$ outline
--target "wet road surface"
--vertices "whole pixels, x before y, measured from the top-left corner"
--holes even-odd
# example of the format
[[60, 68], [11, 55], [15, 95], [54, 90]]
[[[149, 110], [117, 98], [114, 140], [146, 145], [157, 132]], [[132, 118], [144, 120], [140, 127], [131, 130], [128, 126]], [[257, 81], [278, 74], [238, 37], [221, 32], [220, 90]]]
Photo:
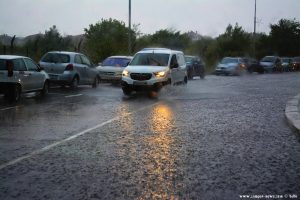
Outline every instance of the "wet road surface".
[[10, 105], [0, 98], [0, 199], [241, 199], [240, 195], [296, 195], [300, 198], [300, 143], [298, 134], [287, 125], [284, 113], [286, 102], [300, 92], [300, 73], [285, 73], [283, 74], [246, 75], [241, 77], [229, 76], [207, 76], [205, 80], [196, 79], [189, 82], [187, 86], [169, 86], [163, 89], [157, 97], [150, 98], [145, 94], [135, 94], [130, 97], [124, 97], [119, 87], [103, 84], [96, 89], [86, 86], [73, 91], [68, 89], [52, 88], [47, 99], [25, 97], [18, 105]]

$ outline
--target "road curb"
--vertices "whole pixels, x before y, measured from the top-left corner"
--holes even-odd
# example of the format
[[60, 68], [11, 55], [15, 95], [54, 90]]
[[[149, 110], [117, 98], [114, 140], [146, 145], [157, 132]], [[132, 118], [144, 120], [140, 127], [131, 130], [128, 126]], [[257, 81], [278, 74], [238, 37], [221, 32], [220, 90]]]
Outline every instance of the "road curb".
[[300, 132], [300, 109], [299, 111], [300, 105], [299, 106], [300, 98], [300, 94], [299, 94], [287, 102], [285, 110], [285, 115], [289, 124], [298, 131], [299, 134]]

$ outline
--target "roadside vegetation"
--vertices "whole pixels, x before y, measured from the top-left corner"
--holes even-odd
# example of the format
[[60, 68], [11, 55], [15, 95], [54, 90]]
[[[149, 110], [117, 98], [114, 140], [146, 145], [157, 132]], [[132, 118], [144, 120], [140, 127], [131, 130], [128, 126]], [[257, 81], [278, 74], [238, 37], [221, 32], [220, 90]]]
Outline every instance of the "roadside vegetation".
[[180, 31], [171, 29], [161, 29], [152, 34], [142, 34], [139, 30], [139, 25], [134, 25], [131, 33], [132, 49], [128, 49], [128, 40], [129, 30], [124, 22], [113, 19], [102, 19], [102, 20], [84, 29], [84, 34], [79, 36], [63, 36], [55, 26], [50, 27], [44, 34], [38, 34], [33, 38], [28, 40], [22, 45], [7, 46], [0, 43], [0, 52], [8, 54], [11, 53], [29, 56], [38, 61], [44, 53], [54, 50], [76, 51], [85, 53], [91, 58], [94, 63], [98, 63], [107, 57], [113, 55], [130, 55], [145, 47], [164, 47], [181, 50], [187, 54], [197, 55], [203, 58], [209, 68], [213, 69], [216, 63], [224, 56], [247, 56], [259, 59], [266, 55], [274, 55], [291, 57], [296, 56], [300, 56], [300, 22], [295, 19], [281, 19], [275, 24], [270, 24], [270, 31], [268, 34], [264, 33], [259, 33], [254, 36], [253, 33], [246, 32], [243, 28], [237, 24], [233, 25], [229, 24], [223, 33], [215, 38], [200, 35], [192, 31], [185, 33], [181, 33]]

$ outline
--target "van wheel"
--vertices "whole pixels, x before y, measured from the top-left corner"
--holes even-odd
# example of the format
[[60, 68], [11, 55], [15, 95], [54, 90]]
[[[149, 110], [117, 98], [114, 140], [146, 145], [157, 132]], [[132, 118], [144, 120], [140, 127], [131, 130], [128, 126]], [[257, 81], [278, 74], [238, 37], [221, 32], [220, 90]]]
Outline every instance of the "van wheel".
[[122, 87], [123, 93], [125, 95], [129, 96], [131, 94], [132, 90], [127, 87]]
[[49, 83], [47, 80], [44, 84], [43, 88], [41, 92], [42, 97], [44, 97], [48, 95], [49, 91]]
[[75, 76], [72, 81], [70, 85], [72, 89], [76, 89], [78, 86], [79, 80], [77, 76]]
[[188, 79], [185, 75], [183, 82], [185, 84], [187, 84], [188, 80]]

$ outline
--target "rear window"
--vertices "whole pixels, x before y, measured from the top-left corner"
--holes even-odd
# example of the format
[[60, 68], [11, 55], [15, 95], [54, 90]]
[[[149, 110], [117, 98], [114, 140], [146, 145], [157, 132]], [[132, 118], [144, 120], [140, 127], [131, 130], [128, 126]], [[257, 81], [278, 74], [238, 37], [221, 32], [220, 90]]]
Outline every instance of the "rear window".
[[70, 56], [66, 54], [54, 53], [47, 53], [42, 59], [41, 61], [43, 62], [56, 63], [69, 63], [70, 61]]

